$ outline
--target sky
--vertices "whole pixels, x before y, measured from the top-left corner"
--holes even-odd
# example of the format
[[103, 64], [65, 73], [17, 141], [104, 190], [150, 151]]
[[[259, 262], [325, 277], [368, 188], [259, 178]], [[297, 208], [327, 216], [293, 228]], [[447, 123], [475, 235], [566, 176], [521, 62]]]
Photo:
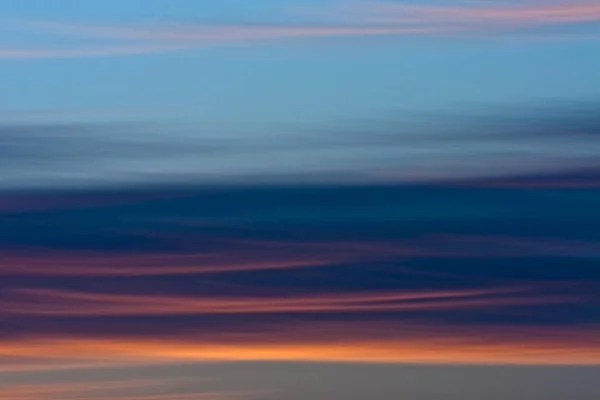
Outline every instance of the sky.
[[20, 0], [0, 2], [0, 398], [10, 400], [315, 400], [342, 399], [471, 400], [600, 399], [600, 198], [600, 2], [592, 0], [345, 0], [175, 1], [157, 0], [51, 1]]

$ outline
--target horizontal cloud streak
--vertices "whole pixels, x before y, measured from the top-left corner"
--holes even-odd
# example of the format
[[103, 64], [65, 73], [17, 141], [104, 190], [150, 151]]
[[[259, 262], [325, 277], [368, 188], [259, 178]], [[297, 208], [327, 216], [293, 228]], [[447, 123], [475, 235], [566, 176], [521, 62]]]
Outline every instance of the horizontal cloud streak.
[[165, 41], [174, 41], [181, 44], [190, 46], [223, 42], [229, 42], [301, 37], [313, 37], [344, 36], [414, 34], [436, 32], [435, 28], [420, 27], [368, 26], [330, 26], [324, 25], [302, 26], [268, 25], [247, 24], [231, 25], [224, 24], [202, 25], [168, 24], [149, 26], [110, 26], [78, 25], [72, 24], [40, 21], [26, 23], [31, 27], [59, 34], [94, 37], [108, 39], [137, 40], [145, 39]]
[[[600, 254], [597, 241], [549, 240], [521, 237], [433, 235], [427, 238], [414, 238], [402, 240], [388, 240], [384, 242], [368, 241], [335, 241], [319, 243], [263, 241], [251, 242], [241, 245], [234, 242], [227, 250], [203, 253], [154, 253], [137, 255], [101, 252], [41, 252], [38, 256], [33, 248], [28, 254], [11, 251], [0, 252], [0, 276], [30, 276], [127, 277], [135, 277], [169, 275], [189, 275], [242, 272], [247, 271], [270, 271], [309, 268], [314, 269], [364, 263], [368, 264], [376, 261], [409, 258], [441, 259], [446, 258], [466, 259], [488, 257], [501, 258], [553, 256], [598, 258]], [[174, 237], [170, 240], [188, 240], [189, 246], [193, 247], [194, 240]], [[419, 272], [398, 267], [398, 271]]]
[[497, 28], [516, 29], [520, 26], [555, 25], [600, 21], [600, 8], [595, 1], [530, 1], [518, 4], [505, 4], [483, 3], [469, 6], [460, 4], [403, 4], [379, 2], [371, 2], [360, 5], [349, 12], [341, 10], [341, 16], [347, 15], [354, 18], [355, 25], [311, 25], [300, 26], [245, 24], [234, 25], [220, 24], [193, 25], [117, 26], [104, 26], [82, 25], [40, 21], [27, 23], [33, 27], [59, 34], [126, 40], [168, 40], [196, 42], [243, 41], [297, 37], [309, 37], [377, 35], [407, 35], [439, 33], [458, 33], [462, 31], [483, 31]]
[[526, 117], [519, 116], [522, 111], [480, 118], [446, 121], [435, 117], [410, 124], [386, 121], [348, 126], [309, 135], [296, 132], [283, 132], [275, 137], [265, 132], [229, 135], [192, 126], [114, 124], [7, 124], [0, 127], [0, 173], [4, 174], [0, 189], [7, 190], [56, 187], [109, 186], [135, 184], [152, 185], [169, 183], [192, 184], [239, 184], [250, 181], [268, 183], [358, 183], [389, 182], [410, 184], [473, 180], [478, 181], [501, 178], [517, 179], [521, 176], [530, 177], [531, 185], [562, 186], [597, 187], [599, 164], [596, 156], [600, 149], [600, 123], [593, 113], [599, 106], [584, 107], [567, 103], [562, 107], [547, 107], [542, 114], [537, 109], [526, 110]]
[[[165, 51], [231, 43], [248, 43], [297, 38], [311, 38], [394, 35], [399, 36], [431, 35], [454, 36], [461, 34], [478, 35], [489, 33], [526, 32], [527, 28], [548, 27], [568, 28], [575, 24], [590, 24], [600, 21], [600, 7], [593, 1], [564, 1], [530, 1], [519, 4], [478, 3], [474, 5], [452, 4], [401, 4], [380, 2], [360, 4], [356, 7], [346, 7], [336, 15], [339, 19], [352, 20], [351, 24], [276, 25], [270, 24], [200, 24], [108, 25], [78, 24], [44, 21], [33, 21], [21, 22], [24, 26], [47, 34], [104, 40], [103, 46], [66, 49], [57, 48], [37, 49], [17, 48], [0, 49], [0, 59], [77, 57], [144, 53]], [[316, 14], [324, 13], [317, 10]]]
[[420, 5], [414, 4], [374, 3], [366, 4], [362, 10], [368, 15], [375, 14], [367, 20], [387, 23], [444, 24], [484, 28], [494, 25], [512, 28], [516, 25], [563, 24], [583, 22], [594, 22], [600, 20], [600, 6], [596, 1], [583, 0], [567, 1], [529, 0], [514, 4], [497, 2], [480, 3], [471, 5], [457, 4], [440, 4]]
[[[92, 44], [83, 48], [41, 48], [37, 49], [19, 48], [0, 48], [0, 59], [59, 58], [126, 55], [193, 49], [208, 46], [299, 38], [345, 37], [362, 36], [407, 35], [432, 34], [439, 30], [434, 27], [327, 26], [274, 26], [230, 25], [214, 26], [210, 25], [134, 26], [105, 26], [81, 25], [51, 22], [28, 22], [27, 25], [55, 34], [65, 34], [76, 37], [88, 37], [105, 39], [101, 47]], [[115, 41], [128, 43], [114, 44]]]
[[54, 257], [46, 255], [39, 258], [23, 256], [5, 256], [0, 271], [0, 275], [11, 275], [15, 274], [26, 275], [51, 276], [114, 276], [178, 275], [246, 271], [289, 269], [305, 267], [318, 267], [334, 262], [348, 261], [348, 257], [330, 257], [312, 258], [292, 257], [284, 258], [268, 256], [264, 257], [249, 256], [257, 259], [253, 261], [242, 256], [237, 260], [231, 258], [219, 259], [219, 257], [205, 257], [201, 254], [197, 255], [165, 255], [157, 254], [149, 256], [132, 256], [114, 257], [101, 254], [75, 257], [63, 256]]
[[440, 291], [395, 291], [336, 293], [317, 293], [300, 296], [205, 296], [168, 296], [157, 294], [144, 295], [127, 293], [99, 293], [37, 288], [20, 288], [6, 291], [0, 309], [5, 313], [19, 315], [82, 316], [111, 315], [173, 315], [196, 314], [233, 314], [290, 313], [324, 313], [370, 311], [407, 311], [467, 309], [575, 302], [582, 300], [580, 296], [551, 295], [530, 293], [531, 288], [501, 288]]
[[3, 340], [0, 354], [14, 356], [29, 357], [41, 352], [56, 359], [105, 360], [126, 363], [138, 362], [229, 361], [257, 360], [272, 361], [321, 361], [466, 364], [476, 363], [495, 364], [600, 364], [600, 345], [597, 328], [581, 327], [576, 331], [547, 328], [473, 329], [449, 326], [392, 324], [346, 323], [314, 323], [309, 326], [293, 325], [278, 332], [262, 331], [257, 334], [239, 332], [235, 335], [216, 334], [212, 337], [201, 334], [193, 339], [161, 336], [138, 338], [123, 336], [100, 337], [56, 336], [48, 335], [44, 338], [30, 338], [17, 341]]

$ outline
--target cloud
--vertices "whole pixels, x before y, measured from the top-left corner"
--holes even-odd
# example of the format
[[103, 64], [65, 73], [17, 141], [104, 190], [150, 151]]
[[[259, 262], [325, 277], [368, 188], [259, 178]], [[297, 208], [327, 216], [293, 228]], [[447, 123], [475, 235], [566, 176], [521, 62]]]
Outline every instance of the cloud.
[[276, 254], [272, 255], [248, 254], [238, 252], [233, 255], [224, 254], [220, 255], [190, 254], [159, 254], [135, 256], [127, 255], [120, 256], [103, 253], [74, 256], [69, 255], [54, 257], [47, 253], [39, 257], [17, 256], [4, 255], [3, 264], [0, 268], [0, 275], [11, 275], [15, 274], [24, 275], [51, 276], [117, 276], [179, 275], [202, 274], [247, 271], [272, 270], [316, 267], [351, 260], [351, 257], [342, 255], [300, 256], [295, 257], [291, 255], [286, 257]]
[[[225, 140], [199, 134], [189, 143], [185, 131], [168, 136], [159, 127], [149, 136], [142, 127], [120, 124], [7, 125], [0, 129], [0, 168], [13, 174], [13, 183], [0, 192], [0, 314], [0, 373], [28, 373], [147, 364], [264, 361], [369, 363], [514, 364], [600, 364], [598, 238], [598, 188], [565, 187], [557, 182], [597, 171], [598, 120], [572, 104], [553, 113], [526, 110], [512, 119], [498, 113], [465, 123], [434, 119], [414, 130], [403, 130], [395, 120], [310, 135], [281, 135], [279, 142], [260, 135], [244, 140], [230, 136]], [[357, 171], [379, 166], [407, 173], [423, 169], [422, 160], [444, 166], [452, 179], [401, 179], [364, 183], [355, 177], [341, 184], [328, 169], [314, 168], [332, 176], [332, 184], [308, 184], [288, 177], [265, 185], [260, 172], [245, 181], [211, 186], [200, 178], [186, 184], [170, 184], [154, 176], [143, 184], [136, 178], [116, 186], [100, 184], [62, 186], [50, 180], [35, 188], [22, 184], [27, 172], [72, 171], [116, 163], [118, 172], [126, 172], [127, 161], [155, 163], [168, 154], [162, 169], [178, 156], [223, 158], [279, 154], [286, 160], [297, 151], [299, 161], [321, 149], [325, 167], [335, 151], [352, 155], [341, 164]], [[496, 172], [511, 184], [485, 186], [495, 175], [488, 170], [498, 149], [524, 153], [522, 163], [498, 162]], [[446, 157], [470, 158], [480, 180], [455, 168]], [[387, 148], [390, 162], [380, 166], [370, 157], [361, 165], [352, 151], [379, 155]], [[395, 164], [424, 148], [429, 152], [413, 164]], [[531, 168], [540, 153], [548, 168]]]
[[[479, 34], [487, 32], [518, 31], [524, 28], [542, 26], [566, 26], [579, 23], [592, 23], [600, 20], [600, 8], [595, 1], [534, 1], [530, 0], [516, 4], [487, 2], [472, 4], [442, 2], [429, 4], [380, 2], [358, 2], [354, 7], [342, 6], [332, 19], [344, 20], [345, 24], [286, 25], [264, 24], [228, 24], [224, 23], [206, 24], [195, 24], [109, 25], [74, 24], [44, 21], [28, 21], [27, 26], [56, 34], [106, 39], [163, 41], [191, 46], [197, 45], [232, 42], [244, 42], [309, 37], [389, 35], [454, 35], [462, 33]], [[327, 14], [315, 9], [312, 15]]]
[[0, 48], [0, 59], [66, 58], [81, 57], [109, 56], [163, 52], [178, 50], [186, 50], [217, 45], [253, 43], [267, 41], [303, 38], [342, 37], [364, 36], [429, 34], [438, 31], [433, 27], [398, 27], [325, 25], [303, 26], [269, 25], [202, 25], [168, 24], [128, 26], [110, 25], [76, 24], [38, 21], [24, 23], [25, 26], [33, 27], [51, 36], [62, 35], [73, 37], [94, 38], [104, 40], [101, 45], [91, 44], [87, 47], [73, 48]]
[[[141, 247], [141, 254], [118, 251], [85, 251], [78, 249], [77, 243], [70, 243], [68, 233], [65, 244], [68, 248], [62, 251], [39, 248], [30, 248], [26, 251], [8, 250], [1, 251], [0, 276], [43, 277], [114, 277], [145, 277], [226, 274], [311, 269], [336, 268], [343, 270], [349, 266], [371, 265], [408, 259], [455, 260], [476, 259], [532, 259], [543, 257], [599, 258], [600, 254], [597, 240], [571, 240], [517, 236], [473, 235], [436, 235], [432, 232], [426, 237], [363, 241], [325, 240], [318, 242], [302, 241], [252, 240], [246, 241], [241, 238], [216, 237], [164, 236], [163, 241], [177, 243], [183, 251], [147, 251]], [[394, 271], [408, 275], [428, 275], [427, 271], [396, 265]], [[187, 250], [202, 245], [206, 246], [207, 242], [221, 249], [202, 252]], [[133, 237], [123, 233], [124, 240], [135, 241]], [[163, 234], [148, 232], [150, 236]]]
[[552, 25], [592, 22], [600, 21], [600, 6], [596, 1], [582, 0], [569, 1], [539, 0], [528, 0], [516, 3], [498, 2], [475, 2], [471, 4], [446, 2], [438, 4], [417, 4], [374, 2], [366, 3], [358, 9], [363, 12], [367, 21], [383, 23], [413, 24], [417, 26], [427, 26], [432, 25], [482, 30], [493, 28], [517, 29], [521, 26]]
[[474, 110], [468, 118], [444, 118], [433, 115], [426, 119], [405, 123], [394, 120], [342, 123], [335, 130], [311, 129], [317, 133], [307, 134], [308, 129], [292, 129], [274, 136], [268, 132], [227, 133], [211, 131], [200, 126], [187, 126], [104, 123], [52, 124], [31, 124], [21, 123], [0, 125], [0, 189], [103, 187], [135, 184], [142, 185], [180, 184], [229, 185], [253, 183], [346, 184], [398, 183], [413, 184], [474, 180], [481, 181], [497, 178], [540, 177], [548, 186], [554, 177], [557, 185], [561, 185], [565, 174], [579, 171], [587, 176], [572, 177], [572, 185], [596, 186], [598, 163], [596, 155], [600, 150], [600, 121], [594, 116], [599, 106], [568, 103], [539, 109], [532, 107], [484, 116]]
[[[309, 25], [204, 23], [188, 24], [167, 23], [159, 24], [100, 25], [46, 21], [23, 21], [15, 25], [27, 28], [45, 35], [91, 39], [89, 46], [74, 48], [34, 48], [20, 47], [0, 49], [0, 59], [55, 58], [101, 56], [147, 53], [190, 49], [200, 47], [235, 43], [244, 44], [299, 38], [349, 37], [390, 35], [395, 36], [453, 36], [464, 35], [479, 36], [488, 34], [525, 33], [541, 33], [531, 29], [548, 28], [559, 29], [559, 34], [571, 35], [569, 29], [576, 25], [584, 30], [574, 31], [576, 35], [597, 33], [591, 25], [600, 20], [600, 9], [595, 1], [529, 1], [516, 4], [488, 2], [481, 2], [473, 4], [439, 2], [430, 4], [378, 2], [364, 2], [352, 7], [345, 6], [334, 14], [334, 23]], [[326, 10], [316, 10], [311, 14], [326, 15]], [[102, 40], [99, 47], [93, 40]]]
[[419, 34], [431, 32], [435, 32], [436, 28], [418, 27], [370, 26], [318, 25], [310, 25], [240, 24], [179, 24], [131, 25], [127, 26], [111, 25], [70, 24], [65, 23], [38, 21], [30, 21], [25, 24], [33, 28], [58, 34], [107, 39], [132, 40], [157, 40], [163, 43], [175, 43], [192, 47], [204, 44], [257, 41], [278, 39], [312, 37], [380, 35], [390, 35]]
[[292, 324], [277, 330], [263, 330], [254, 332], [239, 330], [234, 334], [215, 331], [212, 335], [205, 332], [193, 332], [188, 329], [186, 337], [156, 333], [139, 337], [113, 335], [104, 337], [90, 334], [83, 336], [70, 334], [61, 336], [48, 334], [37, 338], [30, 334], [28, 339], [2, 341], [0, 355], [30, 357], [40, 353], [57, 359], [106, 360], [117, 363], [167, 363], [213, 361], [266, 361], [357, 362], [461, 364], [600, 364], [600, 347], [598, 331], [593, 327], [581, 327], [577, 330], [569, 329], [519, 327], [490, 329], [447, 325], [424, 325], [400, 323], [344, 322], [328, 323]]
[[489, 308], [498, 307], [577, 302], [582, 301], [581, 296], [537, 294], [530, 288], [485, 288], [454, 290], [425, 290], [363, 291], [318, 293], [279, 295], [255, 295], [221, 296], [217, 295], [203, 296], [189, 296], [154, 294], [84, 292], [56, 289], [34, 288], [18, 288], [5, 290], [0, 310], [6, 314], [14, 315], [78, 316], [85, 317], [98, 316], [216, 314], [308, 313], [317, 313], [415, 311]]

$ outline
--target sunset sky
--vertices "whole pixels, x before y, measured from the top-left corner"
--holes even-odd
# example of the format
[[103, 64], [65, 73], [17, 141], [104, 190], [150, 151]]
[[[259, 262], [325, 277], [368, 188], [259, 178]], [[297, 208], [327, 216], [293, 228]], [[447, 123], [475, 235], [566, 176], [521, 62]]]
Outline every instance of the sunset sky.
[[0, 2], [0, 399], [5, 400], [388, 400], [598, 400], [600, 394], [600, 102], [600, 0], [319, 0], [144, 0], [23, 0]]

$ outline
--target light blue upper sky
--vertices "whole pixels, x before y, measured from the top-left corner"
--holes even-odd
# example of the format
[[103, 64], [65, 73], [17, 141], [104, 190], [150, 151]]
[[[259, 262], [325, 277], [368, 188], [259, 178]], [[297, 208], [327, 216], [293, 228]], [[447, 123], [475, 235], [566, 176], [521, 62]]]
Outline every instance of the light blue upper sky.
[[[582, 13], [572, 24], [548, 23], [541, 28], [534, 24], [531, 32], [513, 31], [511, 23], [500, 19], [494, 36], [468, 21], [466, 30], [457, 34], [443, 32], [434, 36], [397, 34], [381, 35], [311, 35], [304, 37], [277, 37], [277, 33], [261, 41], [242, 40], [185, 42], [181, 48], [164, 51], [125, 52], [91, 57], [81, 54], [72, 57], [52, 56], [12, 56], [10, 51], [0, 58], [1, 71], [0, 122], [13, 114], [25, 122], [33, 121], [36, 114], [76, 121], [87, 115], [110, 123], [131, 114], [138, 120], [158, 120], [219, 126], [232, 132], [274, 135], [285, 129], [329, 129], [352, 121], [404, 116], [413, 113], [463, 113], [470, 110], [487, 112], [497, 107], [539, 106], [545, 102], [595, 100], [600, 96], [600, 54], [595, 30]], [[201, 31], [207, 26], [228, 29], [229, 24], [278, 24], [283, 27], [304, 26], [339, 26], [355, 18], [357, 30], [369, 24], [386, 27], [390, 24], [364, 19], [355, 11], [378, 6], [376, 2], [361, 2], [301, 0], [224, 1], [111, 0], [97, 1], [59, 0], [48, 2], [27, 0], [0, 3], [1, 25], [0, 53], [5, 50], [39, 49], [53, 51], [72, 47], [84, 52], [89, 48], [137, 45], [162, 45], [172, 39], [128, 39], [127, 27], [148, 27], [155, 30], [150, 34], [164, 35], [160, 24], [184, 24], [180, 28]], [[424, 10], [429, 29], [443, 27], [436, 16]], [[454, 2], [463, 6], [482, 5], [478, 2]], [[64, 26], [38, 26], [40, 21]], [[107, 28], [104, 32], [94, 32], [94, 26]]]
[[[597, 40], [588, 38], [553, 39], [539, 38], [482, 38], [354, 37], [278, 40], [270, 42], [215, 46], [152, 54], [81, 58], [2, 60], [2, 109], [157, 109], [176, 110], [203, 120], [256, 121], [268, 123], [272, 121], [322, 121], [397, 109], [434, 111], [468, 107], [476, 103], [495, 105], [549, 99], [563, 100], [593, 98], [600, 94], [600, 57]], [[64, 1], [41, 2], [40, 1], [1, 2], [0, 11], [4, 21], [41, 20], [64, 22], [134, 23], [147, 21], [290, 22], [295, 14], [305, 19], [309, 10], [323, 10], [323, 16], [335, 4], [308, 0], [265, 0], [257, 2], [230, 0], [215, 2], [188, 0], [174, 2], [163, 0], [107, 0], [99, 2]], [[11, 36], [16, 40], [23, 31], [12, 28]]]

